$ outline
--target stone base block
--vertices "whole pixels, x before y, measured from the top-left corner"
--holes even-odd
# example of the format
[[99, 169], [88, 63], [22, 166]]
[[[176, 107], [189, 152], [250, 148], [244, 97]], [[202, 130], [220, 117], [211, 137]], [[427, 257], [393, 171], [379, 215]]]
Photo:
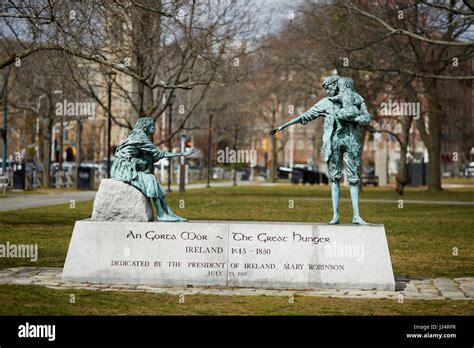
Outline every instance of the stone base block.
[[383, 225], [335, 225], [304, 223], [241, 222], [219, 221], [195, 221], [180, 223], [154, 222], [116, 222], [83, 220], [76, 222], [62, 276], [65, 281], [100, 283], [149, 284], [168, 286], [181, 285], [303, 289], [325, 288], [395, 290], [395, 282], [385, 232]]

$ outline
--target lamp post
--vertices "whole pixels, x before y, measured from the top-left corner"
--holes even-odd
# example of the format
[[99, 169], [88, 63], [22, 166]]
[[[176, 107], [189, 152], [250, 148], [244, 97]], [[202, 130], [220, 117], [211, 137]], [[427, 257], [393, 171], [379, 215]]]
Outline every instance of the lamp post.
[[[33, 188], [35, 189], [37, 188], [38, 178], [37, 180], [38, 167], [40, 162], [39, 151], [39, 140], [40, 120], [40, 116], [39, 112], [40, 112], [41, 101], [42, 99], [47, 97], [47, 94], [43, 94], [38, 97], [38, 103], [36, 111], [37, 113], [36, 125], [35, 136], [35, 162], [34, 181]], [[51, 168], [51, 156], [49, 156], [48, 163], [48, 168]], [[53, 134], [50, 136], [52, 137], [55, 135]]]
[[112, 114], [111, 110], [112, 104], [112, 89], [113, 83], [115, 79], [116, 73], [112, 70], [107, 73], [108, 77], [108, 125], [107, 148], [107, 177], [110, 178], [111, 168], [111, 140]]
[[[8, 68], [3, 68], [3, 85], [2, 94], [3, 114], [2, 137], [3, 146], [2, 149], [2, 176], [6, 177], [6, 172], [7, 150], [7, 127], [8, 105], [8, 72], [9, 74]], [[4, 187], [5, 189], [5, 183], [3, 183]]]
[[[60, 135], [59, 142], [58, 165], [58, 174], [61, 170], [62, 172], [63, 161], [63, 157], [64, 137], [64, 113], [66, 112], [63, 108], [62, 112], [63, 111], [60, 116]], [[63, 90], [54, 90], [52, 95], [63, 95]], [[53, 139], [53, 143], [54, 143], [55, 131], [54, 131], [52, 135]]]
[[[172, 144], [171, 140], [172, 128], [172, 109], [175, 98], [175, 94], [171, 93], [169, 99], [169, 108], [168, 129], [168, 134], [169, 138], [168, 141], [168, 146], [169, 152], [172, 152]], [[172, 163], [172, 158], [168, 158], [168, 185], [167, 192], [172, 192], [171, 187], [171, 183]]]
[[208, 188], [212, 187], [210, 186], [212, 171], [212, 154], [211, 156], [212, 150], [212, 123], [214, 110], [210, 110], [209, 119], [208, 140], [208, 156], [207, 185], [206, 187]]
[[[179, 181], [179, 192], [185, 192], [185, 158], [184, 156], [180, 156], [180, 160], [179, 173], [180, 174]], [[186, 135], [185, 134], [181, 134], [180, 139], [180, 152], [184, 152], [185, 150]]]

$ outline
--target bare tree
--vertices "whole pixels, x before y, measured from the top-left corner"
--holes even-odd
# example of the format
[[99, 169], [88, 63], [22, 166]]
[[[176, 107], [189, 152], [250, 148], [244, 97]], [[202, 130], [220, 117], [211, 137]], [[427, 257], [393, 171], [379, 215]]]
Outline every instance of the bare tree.
[[[353, 76], [356, 81], [364, 81], [357, 86], [372, 106], [371, 110], [373, 115], [377, 116], [381, 101], [385, 98], [398, 98], [406, 96], [409, 89], [412, 93], [408, 95], [427, 108], [416, 124], [429, 155], [428, 190], [441, 190], [440, 159], [441, 135], [441, 125], [445, 116], [446, 105], [441, 105], [440, 98], [443, 92], [440, 81], [461, 81], [472, 80], [470, 65], [474, 52], [474, 42], [470, 40], [468, 33], [474, 22], [472, 14], [462, 2], [453, 0], [446, 5], [438, 5], [427, 2], [406, 3], [402, 1], [378, 6], [373, 6], [362, 2], [338, 1], [333, 5], [306, 4], [300, 7], [301, 18], [296, 21], [295, 29], [314, 42], [317, 51], [327, 57], [329, 63], [341, 72]], [[383, 131], [396, 135], [395, 139], [400, 143], [402, 164], [397, 178], [399, 191], [404, 180], [406, 148], [408, 139], [405, 133], [399, 135], [383, 126]], [[401, 124], [401, 129], [409, 129], [410, 120], [402, 119], [392, 124]], [[380, 131], [377, 127], [371, 126], [370, 131]], [[391, 120], [383, 121], [390, 124]]]
[[27, 110], [38, 117], [40, 121], [39, 137], [41, 137], [43, 148], [39, 150], [38, 158], [41, 158], [43, 169], [43, 185], [50, 188], [50, 160], [53, 155], [51, 151], [54, 135], [52, 132], [53, 127], [60, 119], [56, 112], [56, 104], [64, 99], [73, 92], [72, 81], [68, 78], [63, 57], [59, 57], [51, 52], [39, 52], [36, 56], [25, 59], [11, 70], [14, 77], [12, 85], [12, 93], [10, 93], [10, 102], [13, 108], [20, 110]]
[[[421, 117], [416, 120], [416, 125], [429, 154], [428, 177], [428, 190], [441, 190], [441, 166], [440, 157], [443, 121], [446, 117], [446, 106], [440, 102], [443, 91], [442, 81], [473, 80], [474, 76], [470, 75], [470, 62], [474, 55], [474, 41], [468, 40], [468, 33], [474, 23], [474, 17], [461, 2], [453, 0], [445, 6], [439, 6], [426, 2], [405, 5], [401, 3], [377, 8], [370, 8], [344, 1], [339, 4], [346, 14], [356, 19], [352, 23], [362, 22], [365, 28], [371, 27], [374, 33], [382, 29], [385, 33], [372, 42], [344, 44], [345, 51], [351, 54], [350, 69], [392, 76], [404, 76], [412, 79], [411, 86], [420, 103], [426, 104], [426, 110]], [[356, 59], [363, 57], [363, 61]], [[383, 51], [383, 57], [379, 56]]]
[[[113, 83], [114, 99], [122, 100], [128, 107], [118, 114], [112, 113], [113, 123], [131, 129], [136, 118], [145, 115], [158, 119], [169, 105], [171, 95], [178, 94], [179, 110], [178, 125], [174, 125], [169, 137], [173, 137], [184, 128], [212, 85], [226, 86], [238, 82], [245, 74], [245, 66], [233, 70], [233, 74], [222, 74], [222, 70], [232, 65], [246, 52], [245, 39], [252, 34], [254, 20], [250, 13], [254, 7], [249, 1], [199, 2], [190, 0], [176, 2], [119, 0], [111, 2], [85, 2], [49, 0], [31, 2], [25, 1], [4, 1], [0, 6], [0, 44], [3, 48], [0, 54], [0, 68], [25, 61], [42, 64], [44, 57], [59, 57], [68, 71], [68, 78], [88, 96], [94, 99], [104, 111], [109, 112], [105, 92], [111, 71], [119, 74]], [[52, 136], [48, 133], [51, 128], [54, 101], [50, 98], [47, 110], [43, 112], [42, 119], [49, 121], [43, 128], [45, 143], [44, 151], [50, 148]], [[58, 89], [57, 84], [65, 79], [56, 75], [51, 81], [51, 91]], [[53, 76], [42, 67], [38, 71], [38, 76]], [[26, 102], [21, 106], [34, 110], [33, 104]], [[45, 110], [46, 104], [41, 102], [41, 107]], [[160, 139], [163, 144], [169, 139]]]

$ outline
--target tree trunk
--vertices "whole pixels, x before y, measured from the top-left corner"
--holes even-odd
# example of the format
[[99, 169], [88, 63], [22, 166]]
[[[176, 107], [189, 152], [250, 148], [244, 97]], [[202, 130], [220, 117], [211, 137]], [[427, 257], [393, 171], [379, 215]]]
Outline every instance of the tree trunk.
[[[277, 168], [277, 142], [276, 140], [277, 134], [276, 134], [271, 137], [271, 144], [272, 148], [271, 157], [272, 164], [271, 175], [271, 180], [274, 184], [277, 180], [276, 172]], [[276, 124], [277, 105], [273, 105], [273, 107], [271, 111], [271, 129], [275, 128]]]
[[[359, 191], [360, 193], [364, 192], [363, 177], [363, 169], [362, 156], [361, 154], [359, 169], [359, 179], [360, 177], [359, 186]], [[364, 127], [360, 127], [360, 142], [363, 148], [365, 144], [366, 134], [367, 131], [366, 130]], [[322, 180], [321, 179], [320, 184], [322, 184]]]
[[402, 121], [402, 132], [403, 130], [400, 146], [400, 167], [398, 172], [396, 176], [396, 192], [400, 195], [404, 195], [404, 189], [408, 181], [408, 168], [406, 163], [407, 155], [407, 151], [411, 126], [412, 122], [412, 117], [405, 117]]
[[272, 181], [274, 184], [277, 180], [277, 150], [276, 145], [277, 147], [276, 141], [276, 137], [275, 135], [271, 137], [272, 141]]
[[428, 107], [428, 130], [426, 130], [425, 122], [422, 115], [416, 122], [417, 127], [423, 141], [427, 149], [429, 158], [427, 179], [428, 191], [438, 191], [442, 190], [441, 183], [441, 163], [440, 159], [441, 145], [441, 125], [442, 107], [438, 100], [436, 92], [436, 80], [427, 82], [426, 81], [427, 90], [425, 91]]
[[435, 94], [433, 91], [433, 95], [428, 96], [430, 115], [428, 124], [429, 136], [429, 146], [427, 146], [428, 154], [429, 158], [427, 183], [429, 191], [438, 191], [442, 190], [441, 183], [441, 163], [440, 159], [441, 149], [441, 129], [440, 120], [441, 116], [440, 114], [442, 111]]
[[[82, 122], [78, 120], [77, 122], [76, 133], [76, 148], [75, 169], [75, 185], [78, 190], [79, 188], [79, 169], [81, 161], [81, 156], [82, 156], [81, 152], [82, 140], [82, 133], [83, 127]], [[90, 175], [93, 175], [92, 171]]]
[[[237, 149], [238, 133], [239, 131], [237, 127], [234, 132], [234, 141], [233, 148], [235, 152], [236, 153], [237, 153]], [[237, 173], [236, 175], [237, 169], [237, 163], [234, 162], [233, 165], [234, 170], [233, 177], [233, 185], [236, 186], [237, 184]]]
[[42, 157], [43, 172], [42, 177], [43, 181], [42, 186], [45, 188], [50, 188], [51, 186], [50, 160], [52, 155], [51, 151], [51, 147], [53, 142], [52, 137], [53, 139], [52, 128], [52, 122], [51, 118], [46, 117], [41, 119], [43, 126], [43, 159]]
[[429, 191], [438, 191], [442, 190], [441, 181], [441, 171], [440, 150], [441, 146], [440, 145], [440, 139], [436, 140], [432, 139], [435, 144], [432, 144], [432, 146], [428, 147], [429, 160], [428, 167], [428, 172], [427, 183]]

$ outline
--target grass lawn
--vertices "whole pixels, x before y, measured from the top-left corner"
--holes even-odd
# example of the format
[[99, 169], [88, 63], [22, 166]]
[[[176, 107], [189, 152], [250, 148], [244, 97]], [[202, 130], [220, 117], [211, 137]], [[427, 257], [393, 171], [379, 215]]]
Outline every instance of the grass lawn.
[[463, 177], [461, 178], [442, 178], [442, 183], [445, 184], [457, 184], [470, 185], [474, 185], [474, 177], [468, 177], [470, 178]]
[[[285, 299], [273, 297], [228, 297], [196, 295], [191, 297], [186, 305], [180, 307], [176, 296], [134, 293], [99, 293], [91, 291], [73, 291], [85, 299], [82, 305], [70, 305], [68, 301], [69, 292], [53, 290], [36, 287], [0, 285], [0, 314], [249, 314], [454, 314], [474, 314], [473, 301], [407, 301], [403, 304], [388, 300], [358, 300], [299, 297], [295, 304], [289, 305]], [[392, 190], [384, 188], [364, 188], [361, 199], [389, 199], [394, 203], [366, 202], [361, 203], [361, 215], [368, 221], [385, 225], [395, 274], [428, 277], [457, 277], [474, 276], [474, 206], [462, 205], [438, 205], [405, 203], [400, 210], [397, 202], [400, 198]], [[319, 222], [329, 221], [331, 214], [329, 187], [280, 185], [282, 186], [253, 186], [190, 190], [184, 194], [174, 193], [169, 195], [170, 203], [177, 213], [190, 219]], [[23, 266], [38, 266], [61, 267], [65, 259], [75, 220], [91, 217], [92, 201], [76, 202], [75, 208], [71, 209], [68, 204], [4, 212], [0, 212], [0, 243], [39, 244], [39, 260], [34, 264], [24, 259], [0, 259], [0, 269]], [[408, 189], [403, 200], [455, 201], [474, 202], [474, 187], [446, 190], [440, 193], [429, 193], [422, 189]], [[341, 202], [342, 223], [349, 223], [351, 216], [350, 202]], [[348, 189], [343, 187], [342, 198], [349, 198]], [[176, 208], [182, 198], [185, 204], [185, 209]], [[294, 209], [289, 208], [289, 200], [294, 200]], [[453, 248], [457, 248], [458, 256], [453, 255]], [[62, 306], [59, 301], [63, 296], [65, 301]], [[25, 304], [25, 309], [17, 305]]]
[[[159, 315], [421, 315], [472, 315], [474, 311], [474, 301], [446, 301], [436, 300], [432, 301], [422, 300], [399, 303], [395, 300], [372, 300], [305, 297], [294, 296], [294, 303], [290, 303], [286, 297], [264, 296], [231, 296], [193, 295], [184, 297], [184, 303], [179, 303], [179, 295], [141, 293], [137, 292], [101, 292], [86, 290], [55, 290], [36, 286], [16, 285], [2, 286], [0, 288], [0, 315]], [[75, 304], [70, 304], [70, 294], [75, 294]]]

